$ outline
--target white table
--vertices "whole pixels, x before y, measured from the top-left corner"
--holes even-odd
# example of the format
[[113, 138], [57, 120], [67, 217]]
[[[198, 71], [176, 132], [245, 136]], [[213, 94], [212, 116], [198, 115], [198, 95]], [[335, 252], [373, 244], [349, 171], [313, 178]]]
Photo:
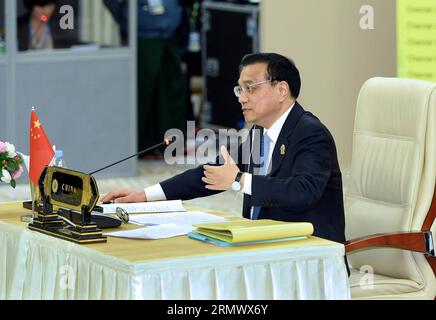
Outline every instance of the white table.
[[109, 238], [108, 243], [82, 246], [28, 230], [19, 218], [24, 213], [19, 204], [1, 204], [0, 209], [0, 299], [67, 299], [110, 299], [219, 300], [249, 299], [254, 300], [291, 299], [350, 299], [350, 294], [347, 274], [344, 262], [344, 245], [317, 238], [264, 245], [223, 248], [182, 237], [153, 241]]

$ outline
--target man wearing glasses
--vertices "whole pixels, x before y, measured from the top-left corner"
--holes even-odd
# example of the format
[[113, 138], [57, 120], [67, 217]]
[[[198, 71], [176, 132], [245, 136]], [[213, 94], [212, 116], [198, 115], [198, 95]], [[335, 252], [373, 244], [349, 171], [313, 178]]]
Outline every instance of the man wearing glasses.
[[[297, 101], [300, 92], [301, 82], [299, 72], [293, 62], [281, 55], [272, 53], [256, 53], [244, 57], [241, 64], [242, 68], [238, 84], [233, 90], [239, 101], [246, 121], [255, 124], [249, 138], [240, 148], [238, 157], [232, 158], [225, 147], [220, 148], [225, 165], [207, 165], [190, 170], [154, 186], [139, 191], [123, 190], [110, 193], [101, 201], [114, 200], [119, 203], [170, 200], [180, 199], [185, 200], [212, 195], [224, 191], [231, 190], [244, 193], [243, 216], [250, 219], [269, 219], [293, 222], [312, 222], [315, 231], [314, 235], [327, 239], [343, 243], [345, 239], [344, 231], [345, 227], [342, 187], [342, 180], [334, 141], [329, 131], [314, 115], [305, 111]], [[240, 157], [245, 144], [250, 144], [249, 161], [245, 161]], [[260, 148], [255, 148], [256, 142]]]

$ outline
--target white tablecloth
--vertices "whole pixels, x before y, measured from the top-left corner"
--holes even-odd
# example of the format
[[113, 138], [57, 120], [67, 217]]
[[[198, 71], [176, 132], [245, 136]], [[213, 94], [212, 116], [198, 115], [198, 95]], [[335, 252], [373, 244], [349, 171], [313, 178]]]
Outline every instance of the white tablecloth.
[[161, 261], [145, 262], [129, 262], [95, 250], [51, 237], [6, 223], [0, 221], [0, 299], [172, 299], [176, 300], [199, 299], [223, 300], [246, 299], [261, 300], [282, 299], [350, 299], [348, 279], [343, 259], [344, 245], [332, 243], [328, 245], [312, 247], [292, 248], [281, 246], [253, 252], [233, 253], [191, 258], [166, 259]]

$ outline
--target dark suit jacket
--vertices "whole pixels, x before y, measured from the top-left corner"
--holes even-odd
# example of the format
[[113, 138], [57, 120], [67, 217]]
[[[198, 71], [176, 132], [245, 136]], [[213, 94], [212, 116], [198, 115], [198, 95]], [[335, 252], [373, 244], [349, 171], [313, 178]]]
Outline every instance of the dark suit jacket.
[[[62, 30], [59, 24], [59, 20], [54, 16], [49, 22], [51, 34], [53, 39], [53, 43], [54, 49], [62, 49], [69, 48], [78, 42], [76, 38], [75, 31], [73, 30]], [[17, 19], [17, 27], [18, 49], [20, 51], [25, 51], [29, 49], [30, 43], [30, 14], [25, 15]]]
[[[252, 206], [261, 206], [260, 219], [269, 219], [293, 222], [311, 222], [314, 226], [314, 235], [327, 239], [343, 243], [345, 239], [345, 226], [341, 172], [338, 163], [335, 143], [328, 129], [313, 115], [296, 103], [282, 128], [272, 155], [272, 169], [269, 175], [265, 176], [253, 175], [252, 184], [252, 196], [244, 195], [243, 214], [244, 218], [250, 218], [250, 210]], [[202, 180], [204, 170], [200, 166], [161, 183], [168, 200], [180, 199], [185, 200], [211, 195], [217, 193], [205, 189], [205, 185]], [[249, 168], [241, 163], [240, 168], [243, 172], [253, 171], [253, 164]], [[282, 156], [283, 146], [286, 152]], [[251, 139], [247, 139], [247, 143], [251, 143]]]

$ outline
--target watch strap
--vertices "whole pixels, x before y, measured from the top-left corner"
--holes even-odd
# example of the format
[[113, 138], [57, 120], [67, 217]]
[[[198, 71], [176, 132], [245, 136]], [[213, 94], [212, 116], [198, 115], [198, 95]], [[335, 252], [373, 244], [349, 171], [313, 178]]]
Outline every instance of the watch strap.
[[243, 173], [244, 172], [238, 172], [238, 174], [236, 176], [234, 181], [239, 183], [241, 180]]

